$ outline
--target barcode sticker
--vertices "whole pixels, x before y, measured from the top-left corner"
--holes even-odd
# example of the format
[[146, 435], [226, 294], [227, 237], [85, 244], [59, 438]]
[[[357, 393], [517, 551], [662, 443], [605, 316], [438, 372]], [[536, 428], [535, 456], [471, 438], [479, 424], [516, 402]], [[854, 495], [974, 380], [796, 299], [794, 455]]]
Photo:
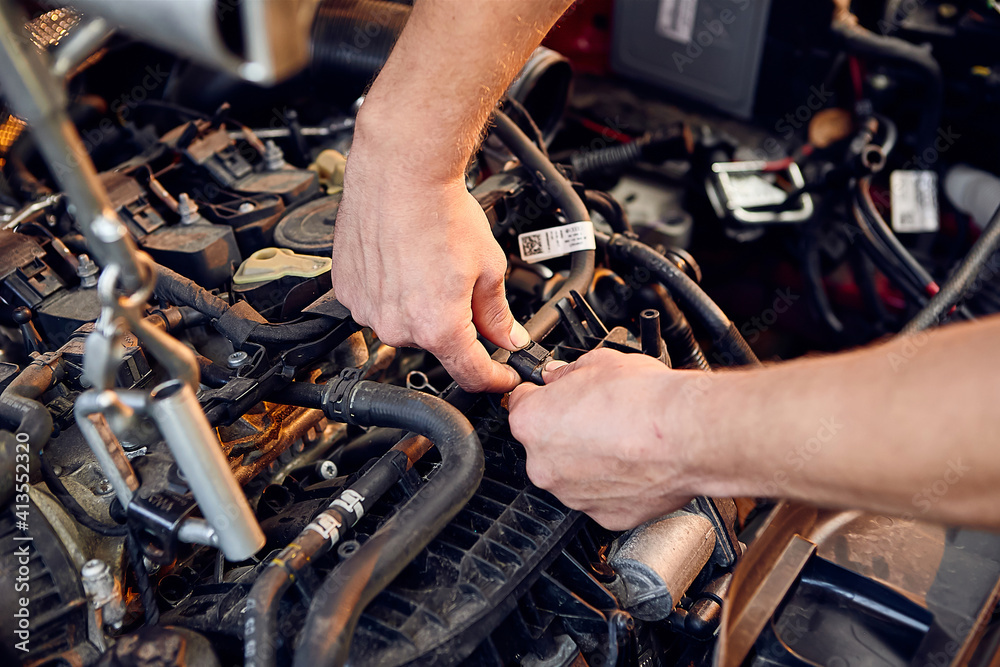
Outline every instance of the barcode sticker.
[[892, 172], [890, 179], [891, 201], [891, 226], [896, 233], [919, 233], [936, 232], [939, 228], [939, 212], [937, 174], [932, 171], [913, 171], [897, 170]]
[[535, 263], [562, 256], [581, 250], [596, 250], [596, 244], [593, 225], [589, 220], [522, 234], [518, 238], [521, 259], [528, 263]]
[[685, 45], [690, 44], [692, 40], [697, 12], [697, 0], [660, 0], [656, 23], [656, 31], [662, 36]]

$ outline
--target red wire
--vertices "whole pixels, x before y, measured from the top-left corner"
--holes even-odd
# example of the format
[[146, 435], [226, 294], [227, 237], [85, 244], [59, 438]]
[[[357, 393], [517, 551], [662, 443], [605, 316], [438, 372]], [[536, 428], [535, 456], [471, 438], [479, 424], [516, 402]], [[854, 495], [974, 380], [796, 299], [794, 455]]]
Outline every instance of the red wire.
[[848, 60], [850, 73], [856, 101], [858, 101], [862, 99], [864, 95], [864, 90], [861, 63], [856, 57], [852, 56]]
[[578, 117], [579, 122], [586, 128], [621, 143], [629, 143], [635, 140], [631, 136], [617, 131], [611, 128], [591, 120], [584, 117]]

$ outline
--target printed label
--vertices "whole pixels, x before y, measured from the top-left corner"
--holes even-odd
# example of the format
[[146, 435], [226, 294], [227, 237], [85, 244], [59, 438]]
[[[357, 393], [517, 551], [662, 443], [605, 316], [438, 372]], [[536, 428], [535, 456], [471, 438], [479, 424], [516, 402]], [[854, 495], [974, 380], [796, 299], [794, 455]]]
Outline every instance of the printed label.
[[932, 171], [913, 171], [895, 170], [890, 177], [891, 201], [891, 227], [898, 233], [919, 233], [936, 232], [939, 228], [939, 212], [937, 174]]
[[788, 199], [788, 193], [756, 174], [742, 174], [738, 173], [729, 175], [729, 185], [726, 189], [726, 193], [733, 205], [744, 208], [749, 208], [782, 204]]
[[656, 23], [656, 32], [662, 36], [685, 45], [690, 44], [692, 40], [697, 12], [697, 0], [660, 0]]
[[581, 250], [596, 250], [596, 244], [593, 225], [589, 220], [522, 234], [518, 238], [521, 259], [528, 263], [535, 263], [569, 254]]

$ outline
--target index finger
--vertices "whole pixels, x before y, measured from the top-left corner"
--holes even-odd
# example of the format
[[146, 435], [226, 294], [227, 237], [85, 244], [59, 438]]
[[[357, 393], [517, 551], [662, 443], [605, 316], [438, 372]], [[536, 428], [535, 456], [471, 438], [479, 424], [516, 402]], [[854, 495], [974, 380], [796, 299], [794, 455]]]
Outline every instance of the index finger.
[[485, 348], [476, 337], [471, 321], [462, 330], [460, 335], [442, 345], [423, 347], [436, 356], [442, 365], [455, 381], [465, 390], [473, 393], [484, 392], [494, 392], [501, 393], [511, 390], [520, 383], [520, 378], [514, 369], [492, 359]]

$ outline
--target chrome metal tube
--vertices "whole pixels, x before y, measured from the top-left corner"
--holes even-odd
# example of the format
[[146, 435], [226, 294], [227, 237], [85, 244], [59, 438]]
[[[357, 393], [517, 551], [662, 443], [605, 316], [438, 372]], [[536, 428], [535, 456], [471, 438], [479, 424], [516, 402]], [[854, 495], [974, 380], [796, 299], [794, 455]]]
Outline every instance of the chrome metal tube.
[[151, 395], [150, 408], [152, 416], [169, 447], [178, 466], [193, 494], [203, 515], [217, 535], [219, 547], [230, 561], [240, 561], [249, 558], [265, 544], [265, 537], [258, 522], [233, 474], [210, 425], [191, 387], [181, 380], [172, 380], [155, 387]]

